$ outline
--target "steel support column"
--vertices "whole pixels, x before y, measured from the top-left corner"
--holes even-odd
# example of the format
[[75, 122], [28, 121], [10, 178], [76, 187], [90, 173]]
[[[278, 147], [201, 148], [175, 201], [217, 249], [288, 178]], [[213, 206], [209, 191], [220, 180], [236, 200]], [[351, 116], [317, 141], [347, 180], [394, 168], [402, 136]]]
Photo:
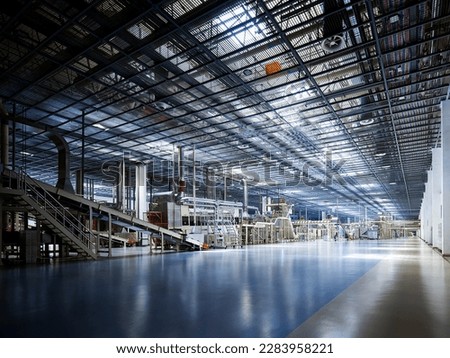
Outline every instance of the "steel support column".
[[432, 172], [430, 169], [427, 173], [428, 180], [425, 185], [425, 201], [424, 224], [424, 239], [428, 244], [433, 245], [432, 219], [431, 213], [432, 205], [432, 184], [433, 186], [432, 177]]

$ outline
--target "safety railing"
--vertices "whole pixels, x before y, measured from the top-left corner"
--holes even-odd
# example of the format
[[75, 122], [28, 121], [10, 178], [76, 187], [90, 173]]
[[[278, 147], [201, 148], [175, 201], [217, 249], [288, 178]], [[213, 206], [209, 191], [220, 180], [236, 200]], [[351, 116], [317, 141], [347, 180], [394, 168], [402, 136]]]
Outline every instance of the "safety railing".
[[95, 235], [50, 193], [41, 186], [37, 181], [30, 177], [24, 172], [21, 169], [18, 173], [17, 182], [17, 189], [24, 191], [26, 195], [34, 200], [38, 206], [74, 235], [85, 247], [95, 253], [97, 248]]

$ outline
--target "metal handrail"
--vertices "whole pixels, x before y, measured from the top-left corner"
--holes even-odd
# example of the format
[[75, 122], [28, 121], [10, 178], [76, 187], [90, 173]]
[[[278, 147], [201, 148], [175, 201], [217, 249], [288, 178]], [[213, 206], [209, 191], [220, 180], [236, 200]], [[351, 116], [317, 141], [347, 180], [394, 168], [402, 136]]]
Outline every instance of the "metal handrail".
[[[95, 236], [89, 228], [88, 228], [81, 222], [49, 192], [40, 185], [37, 181], [30, 177], [21, 169], [19, 172], [17, 185], [19, 189], [23, 190], [27, 196], [31, 197], [50, 215], [62, 225], [67, 228], [67, 224], [73, 234], [90, 250], [95, 250], [96, 248]], [[39, 191], [36, 187], [40, 189]]]

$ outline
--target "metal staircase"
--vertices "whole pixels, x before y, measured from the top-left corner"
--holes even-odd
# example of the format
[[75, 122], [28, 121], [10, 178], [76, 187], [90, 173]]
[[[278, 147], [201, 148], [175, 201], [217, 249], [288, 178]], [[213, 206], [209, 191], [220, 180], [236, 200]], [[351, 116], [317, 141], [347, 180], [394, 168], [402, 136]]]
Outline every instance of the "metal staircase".
[[225, 229], [227, 236], [228, 245], [234, 247], [238, 246], [242, 246], [239, 239], [239, 235], [237, 230], [235, 226], [231, 221], [232, 220], [226, 220], [223, 225]]
[[26, 208], [30, 212], [74, 251], [77, 253], [76, 257], [86, 259], [97, 259], [97, 249], [96, 236], [66, 208], [50, 193], [46, 190], [36, 181], [29, 177], [21, 171], [17, 177], [17, 189], [23, 194], [15, 197], [18, 204]]
[[[187, 239], [184, 234], [167, 229], [127, 214], [103, 204], [89, 200], [42, 182], [32, 179], [23, 172], [3, 169], [3, 187], [0, 186], [0, 194], [12, 198], [15, 206], [23, 206], [39, 219], [65, 242], [70, 248], [78, 253], [80, 258], [98, 258], [100, 254], [100, 247], [98, 243], [98, 235], [84, 225], [72, 214], [73, 210], [80, 210], [85, 213], [91, 213], [90, 221], [95, 217], [107, 217], [117, 225], [137, 231], [146, 231], [155, 236], [171, 242], [180, 247], [190, 249], [203, 244], [199, 242]], [[63, 202], [66, 207], [61, 204], [59, 199]], [[72, 207], [72, 211], [67, 209]]]

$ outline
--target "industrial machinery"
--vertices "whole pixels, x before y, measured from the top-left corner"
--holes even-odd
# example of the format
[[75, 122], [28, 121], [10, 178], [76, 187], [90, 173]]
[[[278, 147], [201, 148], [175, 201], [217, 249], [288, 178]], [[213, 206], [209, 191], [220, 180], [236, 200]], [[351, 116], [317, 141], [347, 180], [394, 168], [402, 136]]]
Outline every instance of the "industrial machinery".
[[243, 205], [242, 203], [201, 198], [187, 197], [183, 197], [177, 202], [169, 202], [162, 200], [156, 201], [152, 207], [152, 211], [147, 212], [148, 221], [171, 230], [177, 230], [185, 236], [186, 241], [195, 243], [202, 248], [210, 247], [217, 248], [237, 247], [242, 245], [240, 238], [238, 229], [241, 221]]
[[242, 227], [241, 234], [243, 243], [248, 244], [259, 244], [283, 242], [298, 240], [298, 235], [294, 232], [294, 228], [290, 216], [292, 210], [292, 206], [287, 204], [283, 197], [273, 202], [270, 197], [262, 197], [262, 214], [259, 214], [252, 218], [248, 218]]

